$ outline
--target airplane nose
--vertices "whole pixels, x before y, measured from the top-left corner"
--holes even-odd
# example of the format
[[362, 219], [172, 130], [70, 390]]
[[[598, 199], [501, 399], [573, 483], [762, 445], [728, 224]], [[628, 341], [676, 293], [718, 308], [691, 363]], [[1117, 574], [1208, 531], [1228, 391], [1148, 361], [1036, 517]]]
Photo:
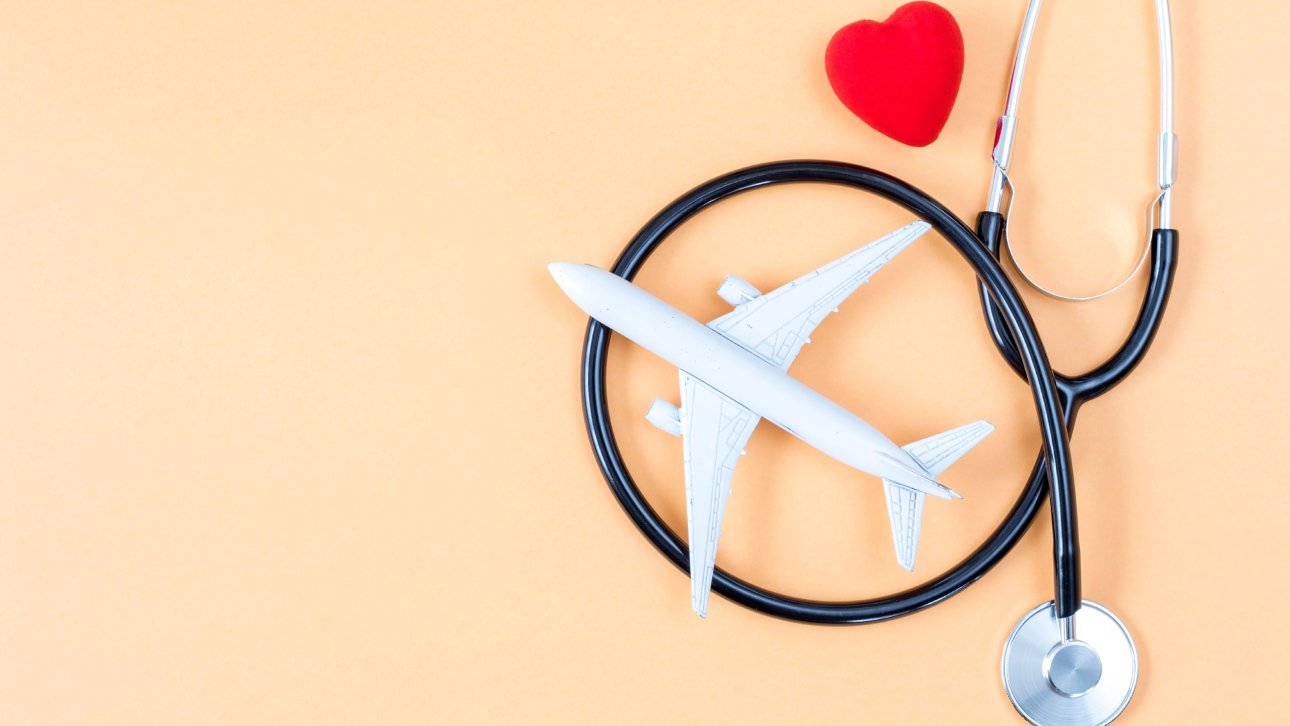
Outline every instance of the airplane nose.
[[584, 296], [587, 286], [587, 276], [588, 266], [581, 264], [566, 262], [552, 262], [548, 264], [548, 269], [554, 279], [567, 296], [576, 302], [580, 301]]
[[574, 277], [573, 270], [577, 265], [573, 263], [565, 262], [552, 262], [548, 264], [548, 270], [559, 286], [567, 291], [567, 287]]

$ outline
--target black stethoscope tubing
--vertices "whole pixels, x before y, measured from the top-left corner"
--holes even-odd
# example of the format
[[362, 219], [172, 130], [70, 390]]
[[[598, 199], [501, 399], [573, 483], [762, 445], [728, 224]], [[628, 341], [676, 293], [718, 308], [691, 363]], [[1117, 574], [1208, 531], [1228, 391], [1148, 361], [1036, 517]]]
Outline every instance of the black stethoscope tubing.
[[[1106, 363], [1085, 375], [1073, 378], [1057, 375], [1051, 367], [1030, 314], [997, 260], [1002, 215], [984, 212], [978, 221], [980, 239], [957, 217], [925, 193], [892, 176], [857, 165], [824, 161], [785, 161], [749, 167], [709, 181], [684, 194], [649, 221], [626, 246], [611, 271], [632, 280], [655, 249], [682, 223], [711, 204], [751, 189], [793, 182], [830, 183], [867, 191], [894, 202], [928, 222], [956, 248], [978, 275], [984, 311], [992, 339], [1010, 365], [1030, 382], [1044, 447], [1024, 489], [998, 528], [958, 565], [920, 586], [885, 597], [849, 602], [823, 602], [790, 597], [766, 590], [716, 568], [712, 589], [742, 605], [777, 617], [810, 623], [839, 624], [874, 622], [910, 614], [948, 598], [978, 579], [1012, 549], [1028, 527], [1051, 488], [1052, 500], [1057, 617], [1072, 616], [1081, 604], [1078, 539], [1068, 435], [1078, 405], [1112, 388], [1140, 361], [1158, 326], [1168, 296], [1176, 260], [1176, 232], [1156, 229], [1153, 239], [1151, 275], [1143, 307], [1126, 343]], [[621, 506], [650, 542], [682, 570], [689, 571], [686, 543], [666, 526], [635, 485], [615, 441], [606, 399], [606, 367], [610, 330], [592, 319], [587, 328], [582, 357], [583, 410], [590, 441], [602, 473]]]

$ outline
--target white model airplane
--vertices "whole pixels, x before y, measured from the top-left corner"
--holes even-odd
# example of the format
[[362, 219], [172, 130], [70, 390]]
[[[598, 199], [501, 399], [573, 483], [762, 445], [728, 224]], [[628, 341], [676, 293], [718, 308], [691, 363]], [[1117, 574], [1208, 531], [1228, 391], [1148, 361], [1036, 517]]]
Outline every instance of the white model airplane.
[[664, 432], [683, 437], [693, 609], [705, 617], [720, 529], [735, 464], [758, 421], [763, 417], [833, 458], [883, 479], [897, 559], [904, 568], [913, 571], [926, 493], [945, 499], [962, 498], [935, 478], [995, 429], [984, 419], [902, 447], [853, 414], [787, 374], [789, 366], [820, 322], [873, 274], [930, 227], [918, 221], [764, 295], [739, 277], [727, 276], [717, 293], [735, 309], [705, 326], [621, 277], [588, 265], [551, 262], [549, 269], [564, 292], [591, 317], [665, 359], [680, 370], [681, 407], [658, 398], [650, 408], [646, 418]]

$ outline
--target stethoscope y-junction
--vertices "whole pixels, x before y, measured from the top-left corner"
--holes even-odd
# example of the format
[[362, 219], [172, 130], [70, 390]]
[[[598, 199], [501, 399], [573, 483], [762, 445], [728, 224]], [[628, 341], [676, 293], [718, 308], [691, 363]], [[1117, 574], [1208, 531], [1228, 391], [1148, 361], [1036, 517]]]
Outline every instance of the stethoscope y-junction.
[[[820, 602], [775, 593], [716, 569], [712, 587], [726, 598], [770, 615], [809, 623], [844, 624], [876, 622], [909, 614], [949, 598], [981, 577], [1015, 546], [1034, 519], [1046, 495], [1051, 501], [1055, 598], [1025, 614], [1005, 644], [1002, 668], [1005, 691], [1020, 713], [1032, 722], [1046, 724], [1101, 724], [1114, 719], [1128, 703], [1137, 679], [1136, 649], [1123, 624], [1104, 607], [1082, 599], [1079, 548], [1069, 438], [1080, 406], [1116, 386], [1139, 364], [1158, 329], [1171, 290], [1177, 258], [1178, 234], [1171, 228], [1172, 188], [1176, 178], [1177, 140], [1173, 132], [1172, 50], [1167, 0], [1156, 1], [1161, 59], [1161, 110], [1157, 194], [1151, 206], [1156, 221], [1144, 256], [1150, 271], [1140, 311], [1126, 341], [1103, 364], [1079, 376], [1054, 372], [1030, 314], [999, 262], [1007, 227], [1003, 201], [1017, 127], [1020, 87], [1042, 0], [1032, 0], [1027, 10], [1013, 68], [1006, 109], [1001, 117], [992, 156], [993, 170], [986, 208], [973, 230], [931, 196], [892, 176], [860, 166], [830, 161], [788, 161], [753, 166], [714, 179], [686, 193], [656, 215], [630, 240], [611, 270], [629, 281], [640, 271], [652, 252], [679, 226], [706, 207], [751, 189], [802, 182], [840, 185], [871, 193], [905, 208], [934, 227], [954, 247], [978, 276], [982, 309], [991, 337], [1003, 358], [1030, 386], [1044, 446], [1020, 495], [997, 528], [956, 566], [920, 586], [884, 597], [848, 602]], [[660, 551], [683, 570], [688, 568], [686, 543], [663, 522], [634, 483], [615, 440], [606, 399], [609, 329], [592, 319], [587, 329], [582, 360], [582, 385], [585, 420], [595, 455], [609, 486], [633, 522]]]

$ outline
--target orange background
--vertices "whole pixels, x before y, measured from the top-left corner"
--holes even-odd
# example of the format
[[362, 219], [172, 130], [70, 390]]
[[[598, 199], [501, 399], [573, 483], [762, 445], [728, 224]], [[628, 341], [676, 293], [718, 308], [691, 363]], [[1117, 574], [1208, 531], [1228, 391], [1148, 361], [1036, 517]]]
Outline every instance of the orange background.
[[[753, 722], [1018, 723], [999, 686], [998, 655], [1010, 627], [1051, 592], [1047, 511], [1013, 554], [968, 591], [913, 617], [869, 627], [822, 628], [769, 619], [715, 597], [706, 622], [689, 612], [687, 579], [642, 540], [608, 493], [587, 447], [578, 405], [577, 361], [585, 320], [550, 281], [543, 264], [556, 258], [608, 265], [638, 226], [681, 191], [736, 166], [808, 156], [865, 163], [909, 179], [970, 220], [984, 203], [993, 120], [999, 111], [1024, 0], [952, 0], [968, 49], [963, 91], [940, 141], [909, 150], [870, 131], [834, 100], [821, 70], [824, 44], [847, 21], [889, 14], [895, 2], [653, 2], [226, 3], [5, 3], [0, 18], [0, 576], [0, 722], [17, 724]], [[1141, 649], [1142, 679], [1123, 723], [1244, 723], [1275, 718], [1284, 704], [1288, 526], [1284, 194], [1290, 10], [1270, 0], [1239, 4], [1175, 0], [1182, 266], [1167, 322], [1148, 360], [1123, 388], [1085, 408], [1074, 440], [1087, 594], [1122, 615]], [[907, 587], [953, 564], [991, 529], [1015, 497], [1039, 443], [1026, 389], [997, 358], [981, 327], [970, 275], [948, 246], [929, 236], [903, 254], [823, 325], [792, 371], [904, 443], [981, 416], [1000, 430], [945, 475], [967, 500], [929, 503], [917, 575], [894, 565], [879, 487], [771, 426], [761, 426], [737, 475], [718, 562], [738, 575], [797, 595], [849, 599]], [[1153, 181], [1157, 83], [1151, 2], [1049, 3], [1029, 73], [1014, 175], [1020, 190], [1013, 229], [1022, 262], [1051, 284], [1080, 293], [1112, 283], [1136, 258]], [[702, 319], [725, 311], [714, 290], [728, 272], [768, 290], [906, 221], [899, 211], [843, 189], [804, 186], [755, 192], [700, 215], [651, 260], [639, 283]], [[673, 527], [685, 526], [679, 444], [643, 421], [652, 397], [677, 398], [674, 370], [619, 340], [612, 349], [614, 423], [642, 488]], [[1058, 368], [1072, 372], [1096, 363], [1118, 344], [1136, 308], [1141, 281], [1112, 299], [1071, 307], [1027, 294]]]

